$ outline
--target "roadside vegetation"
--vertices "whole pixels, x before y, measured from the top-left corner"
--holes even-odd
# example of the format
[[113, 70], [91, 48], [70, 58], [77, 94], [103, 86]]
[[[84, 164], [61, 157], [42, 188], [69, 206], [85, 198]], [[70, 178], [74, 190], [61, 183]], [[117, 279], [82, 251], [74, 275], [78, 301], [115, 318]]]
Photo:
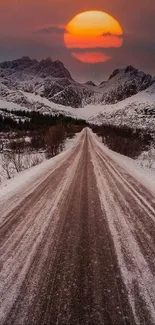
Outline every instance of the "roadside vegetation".
[[135, 159], [143, 152], [149, 150], [150, 147], [153, 142], [153, 139], [151, 135], [145, 131], [140, 129], [136, 129], [134, 130], [126, 126], [122, 126], [106, 125], [99, 126], [94, 125], [92, 128], [93, 132], [97, 134], [98, 136], [102, 138], [102, 142], [109, 148], [114, 151], [129, 157]]
[[[67, 138], [72, 138], [85, 127], [89, 125], [85, 122], [87, 121], [77, 119], [59, 114], [54, 116], [46, 114], [46, 115], [37, 112], [19, 111], [12, 111], [13, 117], [6, 115], [10, 112], [5, 109], [0, 117], [0, 180], [4, 178], [12, 178], [15, 174], [31, 167], [39, 164], [45, 159], [49, 159], [59, 154], [64, 149]], [[142, 159], [142, 163], [148, 163], [147, 152], [149, 151], [149, 167], [154, 164], [154, 155], [151, 154], [155, 151], [150, 150], [153, 140], [152, 136], [144, 130], [138, 129], [134, 130], [126, 126], [102, 125], [103, 126], [91, 125], [92, 130], [101, 138], [103, 143], [112, 150], [135, 159], [141, 155]]]
[[28, 112], [24, 113], [20, 111], [16, 112], [12, 112], [18, 116], [23, 115], [23, 120], [15, 120], [9, 117], [0, 117], [0, 158], [1, 172], [0, 170], [1, 179], [6, 178], [10, 179], [17, 173], [36, 165], [40, 164], [45, 159], [51, 158], [59, 154], [64, 149], [67, 138], [72, 138], [85, 127], [87, 126], [86, 122], [82, 120], [79, 120], [61, 115], [52, 116], [48, 115], [44, 115], [34, 112]]
[[0, 132], [19, 131], [37, 131], [42, 129], [46, 129], [47, 131], [47, 127], [49, 127], [60, 124], [63, 125], [71, 125], [82, 126], [80, 125], [86, 126], [87, 124], [85, 120], [73, 118], [74, 117], [67, 116], [60, 114], [53, 115], [47, 114], [42, 114], [39, 112], [34, 111], [16, 110], [11, 111], [6, 109], [1, 109], [0, 114]]

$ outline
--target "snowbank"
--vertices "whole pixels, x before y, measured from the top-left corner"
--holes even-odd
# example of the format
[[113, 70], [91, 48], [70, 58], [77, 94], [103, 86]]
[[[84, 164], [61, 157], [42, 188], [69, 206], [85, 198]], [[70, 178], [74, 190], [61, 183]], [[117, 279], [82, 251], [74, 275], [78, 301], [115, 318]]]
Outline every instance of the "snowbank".
[[145, 167], [140, 166], [141, 162], [141, 159], [140, 161], [131, 159], [131, 158], [125, 156], [115, 152], [106, 147], [101, 141], [98, 137], [99, 136], [95, 135], [89, 128], [89, 133], [90, 131], [93, 135], [94, 140], [96, 143], [96, 145], [100, 147], [103, 151], [105, 153], [111, 158], [129, 174], [136, 179], [144, 186], [148, 188], [148, 190], [149, 190], [155, 194], [155, 170], [153, 169], [149, 169]]
[[55, 169], [60, 165], [72, 150], [77, 144], [81, 136], [81, 132], [72, 139], [68, 139], [66, 142], [65, 147], [63, 152], [53, 158], [44, 161], [40, 164], [29, 169], [21, 172], [17, 174], [16, 175], [15, 177], [9, 180], [4, 181], [0, 186], [0, 201], [3, 200], [3, 196], [7, 196], [7, 198], [11, 196], [27, 185], [29, 184], [36, 183], [37, 179], [43, 174], [51, 170], [52, 167], [53, 171]]

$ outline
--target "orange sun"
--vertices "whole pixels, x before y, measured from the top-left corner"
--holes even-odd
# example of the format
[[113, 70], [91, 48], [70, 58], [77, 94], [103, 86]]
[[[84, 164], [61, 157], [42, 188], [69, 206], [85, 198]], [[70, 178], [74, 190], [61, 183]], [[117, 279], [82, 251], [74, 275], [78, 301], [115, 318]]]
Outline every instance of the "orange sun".
[[72, 55], [82, 62], [91, 63], [104, 62], [112, 58], [110, 56], [105, 54], [100, 50], [106, 48], [118, 48], [122, 46], [123, 42], [123, 31], [121, 26], [119, 22], [114, 18], [110, 15], [104, 12], [100, 11], [86, 11], [75, 16], [66, 26], [66, 30], [64, 36], [64, 41], [67, 48], [72, 50]]

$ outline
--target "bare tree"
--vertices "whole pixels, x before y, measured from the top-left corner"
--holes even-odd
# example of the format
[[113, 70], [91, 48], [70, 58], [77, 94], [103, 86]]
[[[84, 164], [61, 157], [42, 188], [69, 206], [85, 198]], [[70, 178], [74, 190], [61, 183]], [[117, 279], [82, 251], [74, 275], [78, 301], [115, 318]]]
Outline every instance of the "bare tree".
[[1, 157], [1, 163], [2, 169], [6, 174], [8, 179], [11, 179], [11, 165], [10, 167], [11, 163], [11, 159], [10, 159], [11, 157], [9, 152], [5, 152], [7, 153], [3, 153], [3, 155]]
[[65, 131], [63, 126], [61, 125], [56, 125], [58, 126], [54, 126], [49, 129], [45, 137], [46, 151], [46, 157], [49, 158], [53, 157], [61, 152], [63, 149], [65, 138]]
[[23, 157], [24, 155], [27, 151], [27, 144], [25, 140], [23, 139], [19, 139], [15, 141], [11, 141], [9, 144], [10, 155], [10, 159], [17, 173], [21, 172], [24, 168], [23, 163]]

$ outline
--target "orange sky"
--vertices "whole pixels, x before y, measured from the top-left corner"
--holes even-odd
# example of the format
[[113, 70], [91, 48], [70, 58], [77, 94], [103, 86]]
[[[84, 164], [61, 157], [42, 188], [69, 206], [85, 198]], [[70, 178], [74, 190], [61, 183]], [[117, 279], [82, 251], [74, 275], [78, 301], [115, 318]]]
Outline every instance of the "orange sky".
[[66, 46], [71, 49], [74, 48], [84, 49], [87, 48], [111, 48], [109, 47], [117, 48], [121, 47], [121, 46], [123, 42], [122, 38], [114, 35], [109, 35], [93, 37], [89, 36], [90, 37], [82, 36], [76, 36], [69, 34], [65, 33], [64, 38]]
[[79, 60], [86, 63], [93, 63], [104, 62], [111, 59], [111, 56], [101, 53], [98, 49], [116, 48], [120, 48], [123, 43], [123, 31], [121, 26], [119, 22], [110, 15], [104, 12], [100, 11], [88, 11], [79, 14], [74, 17], [66, 26], [66, 31], [64, 35], [64, 41], [67, 48], [71, 49], [92, 49], [92, 51], [87, 52], [78, 53], [74, 51], [73, 56]]
[[[154, 15], [155, 11], [155, 0], [107, 0], [80, 0], [76, 1], [70, 0], [0, 0], [0, 61], [16, 59], [22, 56], [27, 55], [33, 58], [41, 59], [50, 56], [55, 60], [58, 59], [64, 62], [65, 66], [70, 70], [74, 78], [81, 80], [93, 79], [95, 81], [101, 81], [107, 77], [116, 68], [123, 67], [129, 64], [155, 75], [155, 65], [154, 61], [155, 53], [154, 37], [155, 23]], [[111, 60], [105, 61], [95, 65], [85, 64], [76, 59], [71, 52], [76, 52], [76, 49], [67, 48], [64, 44], [64, 30], [58, 31], [50, 30], [50, 26], [64, 26], [77, 14], [87, 10], [98, 10], [106, 12], [113, 16], [119, 22], [123, 29], [123, 43], [121, 47], [108, 47], [112, 41], [113, 45], [122, 39], [113, 34], [108, 41], [108, 36], [104, 37], [104, 46], [100, 48], [92, 48], [93, 60], [95, 60], [95, 53], [102, 53], [102, 57], [111, 57]], [[81, 48], [81, 59], [85, 61], [84, 56], [88, 60], [92, 60], [88, 55], [92, 49], [88, 45], [89, 41], [87, 37], [87, 42], [88, 50]], [[98, 35], [91, 43], [99, 42], [101, 46], [103, 41], [102, 35]], [[44, 30], [45, 26], [49, 26], [49, 31]], [[77, 41], [75, 43], [71, 46], [77, 46]], [[102, 39], [101, 43], [98, 38]], [[79, 55], [77, 50], [76, 56]]]

